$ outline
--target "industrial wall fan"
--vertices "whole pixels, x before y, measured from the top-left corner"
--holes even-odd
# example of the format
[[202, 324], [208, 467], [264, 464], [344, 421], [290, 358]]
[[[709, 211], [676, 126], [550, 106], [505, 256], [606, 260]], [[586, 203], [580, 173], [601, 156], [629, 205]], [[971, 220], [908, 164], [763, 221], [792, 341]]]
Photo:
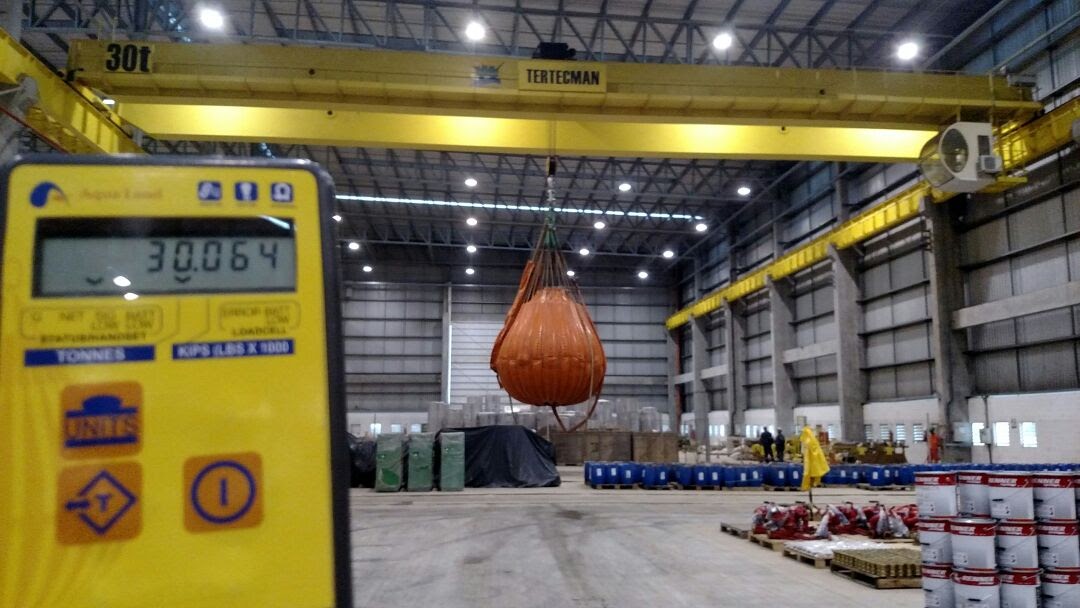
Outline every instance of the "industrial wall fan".
[[989, 123], [957, 122], [927, 142], [921, 151], [919, 165], [924, 177], [936, 188], [944, 192], [967, 193], [979, 191], [994, 182], [997, 174], [1002, 171], [1002, 158], [994, 153], [992, 127]]

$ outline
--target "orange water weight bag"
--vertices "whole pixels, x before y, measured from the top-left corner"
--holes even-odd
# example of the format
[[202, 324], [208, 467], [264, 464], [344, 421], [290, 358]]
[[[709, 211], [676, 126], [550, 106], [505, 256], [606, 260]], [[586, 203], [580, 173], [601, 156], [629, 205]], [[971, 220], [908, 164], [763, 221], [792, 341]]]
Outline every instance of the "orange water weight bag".
[[546, 223], [537, 248], [523, 273], [517, 294], [494, 345], [491, 356], [491, 366], [501, 385], [513, 399], [531, 405], [556, 407], [591, 402], [594, 408], [601, 391], [606, 370], [606, 359], [597, 330], [589, 315], [577, 285], [567, 277], [565, 263], [555, 241], [553, 223]]

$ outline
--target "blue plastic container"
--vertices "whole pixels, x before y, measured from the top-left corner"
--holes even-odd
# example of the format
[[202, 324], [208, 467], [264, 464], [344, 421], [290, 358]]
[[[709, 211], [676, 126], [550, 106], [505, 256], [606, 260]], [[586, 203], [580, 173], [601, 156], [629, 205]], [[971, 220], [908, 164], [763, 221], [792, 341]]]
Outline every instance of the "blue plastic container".
[[748, 485], [751, 487], [761, 487], [764, 483], [765, 466], [749, 466], [749, 481]]
[[617, 483], [621, 485], [633, 485], [641, 482], [641, 464], [630, 462], [624, 462], [618, 464], [618, 479]]
[[908, 465], [900, 465], [900, 485], [914, 485], [915, 475], [915, 467]]
[[642, 470], [642, 485], [649, 488], [664, 487], [668, 485], [669, 477], [669, 468], [667, 465], [645, 464]]
[[888, 477], [886, 476], [887, 468], [879, 466], [875, 466], [871, 465], [864, 468], [864, 472], [866, 475], [866, 483], [873, 487], [881, 487], [889, 485]]
[[765, 477], [765, 482], [774, 487], [786, 487], [788, 483], [788, 466], [781, 464], [774, 464], [766, 468]]
[[793, 464], [789, 465], [788, 478], [788, 483], [789, 487], [800, 487], [802, 483], [803, 473], [803, 466]]
[[607, 484], [615, 484], [619, 483], [619, 462], [605, 462], [604, 483]]
[[693, 467], [694, 475], [694, 484], [698, 487], [713, 487], [716, 485], [712, 480], [712, 473], [709, 465], [697, 465]]
[[715, 464], [708, 465], [709, 477], [711, 484], [715, 487], [724, 487], [724, 480], [725, 468], [723, 465]]
[[675, 479], [682, 487], [695, 487], [694, 478], [694, 467], [691, 465], [677, 465], [675, 468]]
[[607, 484], [606, 477], [607, 464], [600, 462], [589, 462], [586, 468], [587, 478], [588, 483], [594, 485]]

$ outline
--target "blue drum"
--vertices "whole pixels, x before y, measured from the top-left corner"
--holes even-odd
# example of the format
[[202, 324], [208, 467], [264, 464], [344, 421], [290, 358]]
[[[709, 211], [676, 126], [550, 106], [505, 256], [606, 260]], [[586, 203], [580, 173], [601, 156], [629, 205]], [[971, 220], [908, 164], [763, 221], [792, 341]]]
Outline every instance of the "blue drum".
[[682, 487], [694, 487], [694, 467], [691, 465], [676, 465], [675, 470], [675, 479]]
[[618, 464], [618, 479], [617, 483], [621, 485], [635, 485], [641, 481], [641, 464], [630, 462], [626, 462]]
[[714, 487], [715, 485], [712, 480], [712, 476], [709, 465], [697, 465], [693, 467], [694, 483], [697, 487]]

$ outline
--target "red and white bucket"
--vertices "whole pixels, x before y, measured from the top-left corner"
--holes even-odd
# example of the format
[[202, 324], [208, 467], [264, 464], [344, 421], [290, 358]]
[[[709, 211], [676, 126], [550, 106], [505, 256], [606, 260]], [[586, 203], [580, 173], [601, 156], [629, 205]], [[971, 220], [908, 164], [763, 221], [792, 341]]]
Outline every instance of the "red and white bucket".
[[1042, 596], [1043, 608], [1075, 608], [1080, 605], [1080, 570], [1074, 569], [1072, 570], [1052, 570], [1044, 571], [1042, 575]]
[[1078, 535], [1078, 524], [1076, 520], [1056, 521], [1039, 522], [1037, 526], [1039, 559], [1041, 567], [1048, 569], [1063, 569], [1080, 568], [1080, 535]]
[[999, 569], [1022, 570], [1039, 569], [1039, 564], [1036, 521], [1005, 521], [998, 524], [996, 532], [996, 559]]
[[922, 586], [924, 593], [924, 607], [929, 608], [954, 608], [954, 598], [953, 583], [951, 578], [952, 570], [949, 565], [937, 565], [923, 564], [922, 569]]
[[1076, 491], [1074, 485], [1073, 472], [1039, 472], [1032, 475], [1035, 517], [1040, 520], [1073, 520], [1077, 518], [1076, 503]]
[[1028, 570], [1026, 571], [1004, 571], [999, 573], [1000, 583], [1000, 596], [1001, 608], [1040, 608], [1040, 578], [1038, 570]]
[[916, 501], [920, 517], [955, 517], [957, 513], [957, 477], [954, 472], [942, 471], [915, 472], [915, 483]]
[[1033, 491], [1032, 483], [1030, 474], [1026, 472], [1014, 471], [1010, 472], [994, 472], [987, 475], [988, 492], [990, 503], [990, 516], [999, 519], [1031, 520], [1035, 518], [1034, 512]]
[[919, 520], [917, 524], [923, 564], [952, 564], [952, 557], [951, 537], [949, 529], [949, 518], [930, 518]]
[[962, 571], [957, 570], [952, 574], [955, 608], [1000, 608], [1000, 580], [996, 572], [987, 572], [983, 573]]
[[993, 519], [983, 518], [956, 518], [949, 521], [949, 528], [951, 537], [952, 563], [957, 570], [963, 570], [971, 572], [995, 571], [997, 567], [996, 560], [996, 549], [995, 545], [996, 523]]
[[956, 473], [957, 479], [958, 513], [963, 516], [972, 517], [990, 517], [989, 489], [987, 483], [988, 472], [982, 471], [959, 471]]

